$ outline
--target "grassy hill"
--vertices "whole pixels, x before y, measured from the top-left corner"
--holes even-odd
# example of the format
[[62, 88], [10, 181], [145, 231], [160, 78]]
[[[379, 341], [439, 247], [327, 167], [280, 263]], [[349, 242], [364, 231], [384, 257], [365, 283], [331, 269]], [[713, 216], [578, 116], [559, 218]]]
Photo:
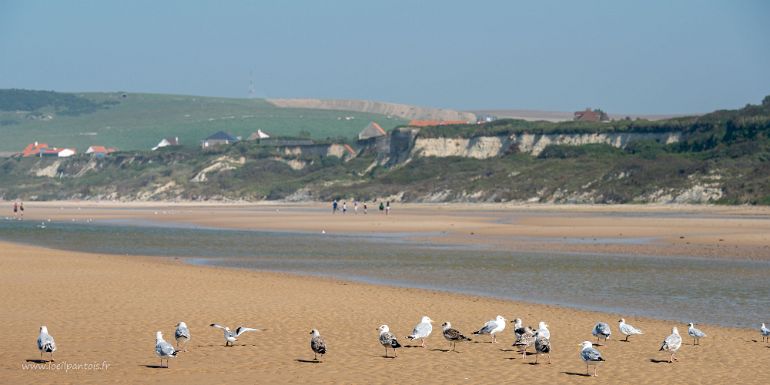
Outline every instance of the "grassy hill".
[[371, 121], [376, 121], [386, 130], [407, 122], [399, 118], [369, 113], [293, 108], [279, 108], [261, 99], [237, 99], [171, 95], [120, 93], [83, 93], [73, 94], [44, 91], [0, 90], [0, 152], [19, 151], [30, 142], [38, 141], [61, 147], [75, 147], [82, 151], [93, 144], [116, 147], [122, 150], [150, 149], [164, 137], [179, 137], [183, 146], [197, 146], [201, 139], [219, 130], [246, 138], [258, 128], [275, 136], [298, 136], [304, 132], [317, 140], [332, 137], [353, 137]]
[[[680, 118], [651, 123], [643, 121], [595, 124], [528, 123], [505, 121], [487, 125], [442, 126], [425, 129], [419, 135], [451, 137], [484, 135], [519, 131], [572, 134], [613, 131], [638, 132], [676, 131], [682, 134], [679, 142], [667, 144], [651, 140], [640, 140], [620, 149], [603, 143], [578, 146], [560, 144], [550, 145], [536, 156], [518, 152], [507, 152], [500, 156], [483, 159], [459, 157], [425, 157], [411, 153], [408, 161], [393, 164], [377, 162], [378, 155], [365, 151], [351, 160], [315, 154], [288, 155], [278, 148], [252, 142], [245, 142], [204, 151], [194, 148], [168, 148], [157, 151], [123, 151], [98, 160], [82, 154], [68, 159], [44, 158], [0, 159], [0, 198], [35, 200], [68, 199], [178, 200], [268, 200], [286, 199], [323, 200], [356, 198], [368, 201], [385, 198], [405, 201], [542, 202], [569, 203], [669, 203], [770, 204], [770, 96], [759, 105], [750, 105], [742, 109], [718, 111], [698, 117]], [[94, 98], [94, 109], [114, 108]]]

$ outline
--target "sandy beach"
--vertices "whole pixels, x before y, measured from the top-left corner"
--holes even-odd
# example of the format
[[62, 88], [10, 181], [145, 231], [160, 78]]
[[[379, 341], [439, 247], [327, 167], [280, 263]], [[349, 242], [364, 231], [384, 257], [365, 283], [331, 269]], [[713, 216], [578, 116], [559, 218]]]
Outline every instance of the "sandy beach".
[[[425, 290], [390, 287], [314, 277], [190, 265], [180, 259], [79, 253], [1, 242], [0, 251], [0, 303], [6, 323], [0, 332], [0, 382], [5, 383], [354, 383], [624, 383], [675, 384], [770, 383], [770, 345], [762, 343], [758, 330], [699, 325], [709, 335], [696, 347], [686, 335], [686, 325], [669, 321], [625, 316], [626, 320], [646, 333], [620, 343], [616, 323], [623, 315], [588, 311]], [[504, 211], [482, 206], [412, 206], [395, 209], [391, 217], [370, 214], [357, 220], [330, 215], [324, 206], [225, 205], [215, 206], [171, 205], [114, 205], [30, 203], [26, 220], [143, 219], [161, 220], [202, 225], [274, 229], [344, 231], [434, 232], [451, 231], [462, 242], [510, 242], [535, 247], [554, 247], [549, 237], [570, 237], [651, 236], [657, 238], [649, 244], [559, 244], [562, 248], [625, 248], [628, 252], [643, 253], [672, 249], [685, 255], [720, 255], [731, 258], [767, 259], [768, 210], [751, 208], [687, 208], [688, 215], [678, 215], [677, 210], [635, 208], [620, 212], [618, 208], [585, 209], [520, 208]], [[499, 314], [511, 320], [517, 316], [533, 327], [542, 319], [550, 325], [553, 349], [552, 364], [531, 365], [534, 355], [525, 363], [510, 345], [513, 340], [510, 324], [494, 345], [484, 336], [458, 346], [461, 353], [446, 352], [447, 346], [439, 331], [441, 322], [448, 321], [468, 335]], [[399, 350], [398, 358], [384, 358], [376, 327], [387, 323], [404, 345], [415, 345], [404, 338], [424, 314], [437, 321], [426, 348], [406, 347]], [[578, 358], [579, 342], [594, 339], [589, 332], [597, 321], [609, 322], [615, 334], [601, 349], [607, 361], [596, 378], [583, 377], [585, 367]], [[175, 324], [185, 320], [193, 334], [189, 349], [170, 361], [170, 368], [156, 368], [160, 361], [154, 356], [155, 332], [159, 330], [171, 341]], [[67, 371], [66, 367], [37, 369], [24, 367], [40, 357], [35, 344], [39, 326], [46, 324], [58, 343], [57, 364], [87, 366]], [[225, 348], [221, 332], [208, 326], [211, 322], [265, 328], [263, 332], [242, 335], [235, 347]], [[685, 335], [678, 363], [669, 364], [667, 355], [657, 350], [674, 325]], [[323, 363], [310, 363], [309, 329], [317, 328], [326, 339], [330, 350]], [[718, 241], [732, 245], [729, 252], [717, 248]]]

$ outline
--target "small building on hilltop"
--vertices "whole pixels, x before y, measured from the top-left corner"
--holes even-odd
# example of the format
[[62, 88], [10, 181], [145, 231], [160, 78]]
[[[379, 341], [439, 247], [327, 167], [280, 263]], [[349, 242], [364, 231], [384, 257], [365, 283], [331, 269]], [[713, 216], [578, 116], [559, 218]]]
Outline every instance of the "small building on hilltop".
[[109, 147], [101, 146], [96, 145], [98, 146], [91, 146], [87, 149], [85, 153], [97, 158], [102, 158], [111, 153], [117, 151], [117, 149]]
[[373, 138], [381, 137], [387, 135], [387, 133], [378, 123], [371, 121], [358, 135], [358, 140], [361, 141]]
[[260, 129], [257, 130], [257, 131], [251, 134], [248, 138], [248, 140], [253, 141], [257, 140], [257, 141], [270, 138], [270, 135], [266, 133]]
[[215, 133], [204, 139], [201, 143], [201, 147], [204, 149], [215, 146], [222, 145], [232, 144], [237, 142], [240, 140], [223, 131], [218, 131], [220, 132]]
[[578, 111], [574, 112], [574, 121], [590, 122], [598, 122], [610, 120], [608, 116], [605, 112], [600, 109], [593, 109], [587, 108], [582, 111]]
[[60, 158], [67, 158], [75, 155], [77, 152], [75, 148], [65, 148], [58, 151], [57, 156]]
[[178, 146], [179, 144], [179, 139], [178, 137], [175, 137], [171, 138], [163, 138], [156, 146], [152, 148], [152, 152], [160, 148], [171, 146]]
[[26, 157], [41, 156], [41, 153], [49, 148], [48, 144], [44, 143], [40, 143], [36, 141], [36, 142], [30, 144], [26, 146], [22, 152], [22, 157]]

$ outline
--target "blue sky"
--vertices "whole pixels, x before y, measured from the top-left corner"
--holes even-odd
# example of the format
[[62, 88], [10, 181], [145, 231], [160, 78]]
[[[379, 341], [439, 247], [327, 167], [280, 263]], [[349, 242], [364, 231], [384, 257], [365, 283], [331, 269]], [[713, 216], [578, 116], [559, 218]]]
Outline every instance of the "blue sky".
[[460, 109], [509, 108], [574, 111], [591, 105], [613, 113], [677, 113], [702, 112], [759, 103], [770, 90], [770, 1], [465, 1], [70, 1], [0, 0], [0, 88], [47, 89], [61, 91], [124, 91], [246, 97], [252, 77], [257, 96], [367, 99]]

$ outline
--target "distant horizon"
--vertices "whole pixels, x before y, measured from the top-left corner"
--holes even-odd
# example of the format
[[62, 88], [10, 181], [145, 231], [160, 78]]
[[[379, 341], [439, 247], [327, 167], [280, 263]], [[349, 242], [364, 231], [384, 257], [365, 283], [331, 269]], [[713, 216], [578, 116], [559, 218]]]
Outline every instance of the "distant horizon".
[[616, 114], [643, 115], [699, 114], [719, 109], [734, 109], [759, 102], [770, 90], [770, 51], [765, 40], [770, 34], [770, 2], [759, 0], [702, 2], [697, 0], [628, 2], [588, 1], [519, 1], [485, 0], [473, 3], [429, 0], [417, 4], [403, 0], [380, 2], [336, 1], [330, 4], [311, 1], [277, 2], [221, 1], [84, 1], [77, 4], [52, 0], [0, 0], [0, 88], [48, 89], [64, 92], [131, 92], [237, 98], [301, 98], [367, 100], [467, 111], [512, 109], [548, 111], [576, 111], [588, 106]]

